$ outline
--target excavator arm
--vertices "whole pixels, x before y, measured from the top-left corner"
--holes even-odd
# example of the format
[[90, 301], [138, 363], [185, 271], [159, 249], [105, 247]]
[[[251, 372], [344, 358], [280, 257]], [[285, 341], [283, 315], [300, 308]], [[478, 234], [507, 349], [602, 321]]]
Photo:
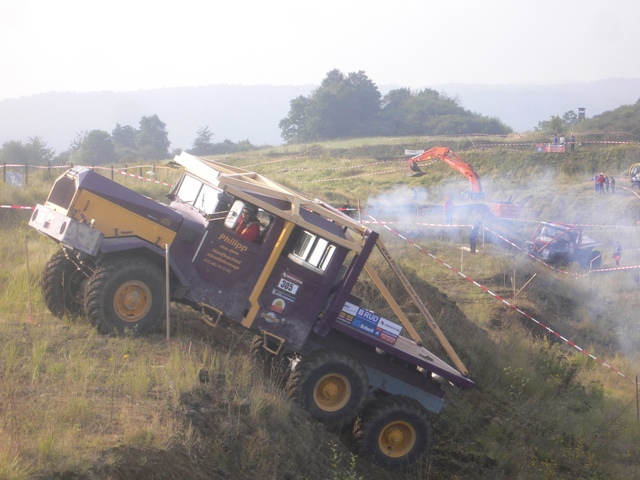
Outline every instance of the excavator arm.
[[471, 166], [465, 162], [447, 147], [435, 147], [420, 154], [409, 159], [406, 164], [405, 169], [408, 172], [414, 172], [413, 175], [422, 173], [418, 164], [437, 159], [447, 164], [466, 177], [470, 183], [471, 191], [477, 194], [482, 194], [482, 190], [480, 178], [474, 171]]
[[[442, 161], [463, 175], [469, 180], [471, 191], [469, 196], [471, 200], [481, 202], [485, 204], [493, 216], [504, 218], [518, 218], [524, 205], [529, 197], [525, 198], [519, 205], [512, 203], [510, 198], [507, 202], [489, 202], [485, 201], [480, 179], [479, 175], [474, 171], [472, 167], [459, 157], [447, 147], [434, 147], [408, 159], [405, 166], [405, 172], [411, 176], [419, 176], [424, 174], [420, 169], [419, 164], [429, 162]], [[637, 183], [640, 187], [640, 178]], [[639, 176], [640, 176], [640, 168], [638, 168]]]

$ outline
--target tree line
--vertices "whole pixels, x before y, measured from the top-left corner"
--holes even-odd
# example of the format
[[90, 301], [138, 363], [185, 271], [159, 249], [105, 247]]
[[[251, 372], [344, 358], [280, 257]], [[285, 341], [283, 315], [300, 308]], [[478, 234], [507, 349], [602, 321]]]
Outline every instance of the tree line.
[[623, 105], [613, 110], [604, 112], [589, 119], [581, 120], [576, 113], [572, 110], [565, 112], [562, 116], [556, 115], [551, 116], [549, 120], [540, 121], [534, 130], [547, 135], [568, 135], [572, 133], [605, 133], [621, 135], [631, 141], [638, 141], [640, 138], [640, 98], [634, 105]]
[[308, 96], [299, 96], [291, 101], [288, 115], [279, 122], [282, 138], [289, 143], [296, 143], [344, 138], [383, 136], [419, 135], [423, 136], [479, 133], [500, 135], [510, 133], [512, 129], [496, 118], [487, 117], [465, 110], [459, 103], [458, 99], [428, 88], [414, 92], [407, 88], [394, 89], [383, 97], [376, 85], [363, 71], [353, 72], [346, 75], [337, 69], [329, 72], [319, 87]]
[[[307, 96], [300, 96], [291, 100], [289, 114], [279, 122], [282, 138], [288, 143], [299, 143], [346, 138], [381, 136], [426, 136], [472, 134], [503, 135], [513, 130], [496, 118], [482, 116], [464, 109], [457, 99], [431, 89], [413, 91], [408, 88], [397, 88], [382, 96], [374, 82], [362, 71], [345, 74], [335, 69], [328, 73], [317, 89]], [[165, 159], [181, 152], [179, 148], [171, 152], [165, 123], [156, 115], [142, 117], [137, 128], [127, 125], [116, 124], [112, 131], [95, 130], [79, 132], [68, 149], [57, 156], [41, 137], [29, 138], [27, 142], [8, 141], [0, 149], [0, 163], [32, 165], [62, 164], [100, 165]], [[586, 131], [596, 128], [605, 131], [626, 132], [640, 139], [640, 100], [634, 105], [626, 105], [584, 121], [580, 121], [573, 110], [540, 122], [534, 131], [549, 134]], [[225, 154], [258, 149], [247, 140], [236, 143], [227, 140], [217, 143], [212, 142], [214, 135], [207, 125], [198, 129], [191, 148], [186, 152], [201, 156]]]
[[[127, 125], [116, 124], [111, 132], [97, 129], [78, 133], [67, 150], [56, 155], [53, 149], [49, 148], [44, 140], [38, 136], [30, 138], [25, 142], [14, 140], [4, 143], [0, 151], [0, 163], [5, 164], [34, 165], [60, 164], [93, 165], [104, 165], [116, 163], [129, 163], [137, 161], [154, 161], [166, 159], [181, 152], [180, 148], [170, 153], [170, 143], [165, 125], [156, 114], [142, 117], [137, 128]], [[214, 135], [207, 125], [198, 129], [191, 149], [186, 151], [195, 155], [214, 155], [256, 149], [248, 140], [235, 143], [228, 140], [218, 143], [212, 141]]]

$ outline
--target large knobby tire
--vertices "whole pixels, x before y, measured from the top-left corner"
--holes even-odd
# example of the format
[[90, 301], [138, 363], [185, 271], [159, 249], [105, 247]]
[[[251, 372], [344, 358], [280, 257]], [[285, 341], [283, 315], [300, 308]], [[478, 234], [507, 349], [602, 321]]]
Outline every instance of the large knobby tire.
[[122, 335], [130, 333], [140, 335], [151, 333], [161, 324], [165, 303], [164, 273], [160, 267], [144, 259], [125, 257], [112, 260], [108, 260], [98, 266], [94, 274], [89, 280], [85, 297], [85, 310], [88, 317], [101, 333]]
[[86, 285], [89, 277], [75, 265], [67, 256], [63, 250], [59, 250], [50, 259], [46, 265], [42, 273], [40, 283], [45, 303], [52, 314], [58, 318], [62, 318], [66, 315], [74, 316], [81, 316], [84, 312], [84, 294]]
[[376, 400], [368, 405], [354, 425], [354, 434], [359, 449], [364, 456], [372, 457], [375, 462], [389, 468], [397, 468], [409, 465], [413, 463], [430, 449], [432, 444], [432, 429], [430, 420], [427, 412], [423, 406], [415, 400], [401, 396], [393, 396], [382, 399]]
[[287, 387], [289, 397], [301, 405], [308, 411], [313, 418], [330, 428], [340, 428], [354, 421], [360, 412], [367, 398], [369, 387], [368, 377], [364, 368], [360, 363], [348, 356], [329, 351], [323, 350], [303, 357], [296, 366], [289, 379]]

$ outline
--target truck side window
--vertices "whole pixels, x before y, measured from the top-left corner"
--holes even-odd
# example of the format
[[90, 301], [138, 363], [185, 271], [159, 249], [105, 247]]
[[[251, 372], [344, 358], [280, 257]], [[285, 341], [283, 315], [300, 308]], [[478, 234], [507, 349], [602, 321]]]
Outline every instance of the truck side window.
[[218, 195], [219, 191], [208, 185], [204, 184], [203, 185], [202, 189], [196, 203], [197, 203], [196, 208], [208, 215], [213, 214], [216, 210], [218, 203]]
[[292, 251], [289, 256], [297, 263], [324, 272], [327, 268], [336, 250], [336, 245], [330, 244], [327, 240], [307, 231], [302, 231]]

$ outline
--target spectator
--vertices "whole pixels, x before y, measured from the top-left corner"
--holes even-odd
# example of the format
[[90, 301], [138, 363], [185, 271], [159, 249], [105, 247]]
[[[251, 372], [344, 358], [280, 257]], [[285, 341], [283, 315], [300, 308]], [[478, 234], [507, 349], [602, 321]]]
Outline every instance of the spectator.
[[558, 137], [556, 133], [554, 136], [553, 143], [554, 141], [554, 145], [557, 145], [558, 143]]
[[469, 235], [470, 245], [470, 250], [471, 254], [475, 254], [476, 252], [476, 248], [477, 240], [481, 227], [481, 226], [480, 222], [476, 222], [474, 226], [473, 226]]
[[605, 176], [604, 179], [605, 190], [607, 194], [609, 191], [610, 181], [608, 176]]
[[571, 133], [570, 140], [570, 148], [571, 152], [574, 152], [575, 148], [575, 137], [573, 133]]
[[620, 242], [616, 241], [615, 244], [615, 248], [613, 253], [613, 257], [615, 260], [616, 266], [620, 265], [621, 254], [622, 250]]
[[598, 176], [597, 181], [598, 187], [598, 191], [600, 194], [604, 194], [604, 189], [605, 177], [603, 173], [600, 173]]
[[452, 223], [452, 219], [453, 215], [454, 205], [449, 195], [448, 197], [447, 195], [444, 205], [443, 209], [445, 217], [445, 220], [447, 225], [451, 225]]
[[565, 139], [564, 135], [561, 135], [559, 139], [559, 143], [562, 145], [566, 144], [565, 143]]
[[594, 179], [595, 191], [597, 195], [599, 192], [598, 174], [596, 173], [594, 176]]
[[353, 217], [353, 208], [350, 204], [348, 200], [347, 200], [340, 210], [346, 215], [350, 216], [348, 217]]
[[615, 178], [612, 176], [611, 175], [610, 181], [611, 193], [614, 194], [615, 194]]

